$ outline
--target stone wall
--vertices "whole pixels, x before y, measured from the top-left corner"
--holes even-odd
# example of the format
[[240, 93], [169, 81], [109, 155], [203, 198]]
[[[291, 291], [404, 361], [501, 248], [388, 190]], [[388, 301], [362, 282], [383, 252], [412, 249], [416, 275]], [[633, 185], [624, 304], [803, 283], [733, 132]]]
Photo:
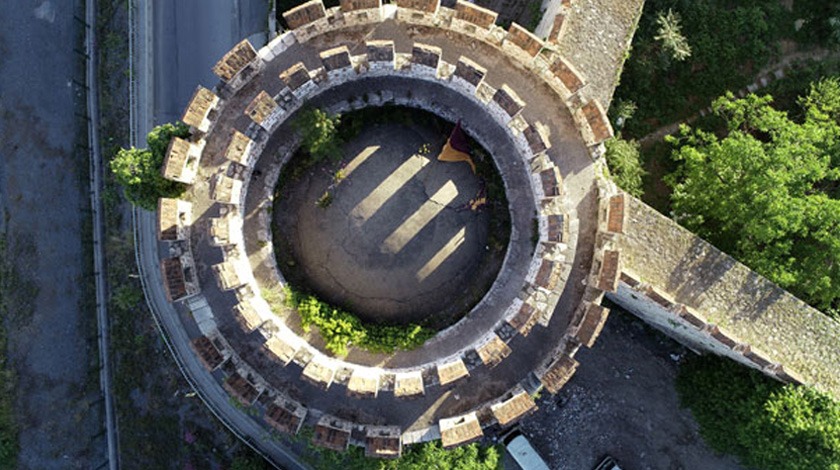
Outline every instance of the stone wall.
[[608, 294], [609, 298], [676, 339], [694, 349], [723, 355], [782, 380], [811, 384], [840, 398], [840, 324], [811, 307], [638, 200], [628, 196], [624, 234], [617, 242], [622, 255], [623, 272], [618, 291]]

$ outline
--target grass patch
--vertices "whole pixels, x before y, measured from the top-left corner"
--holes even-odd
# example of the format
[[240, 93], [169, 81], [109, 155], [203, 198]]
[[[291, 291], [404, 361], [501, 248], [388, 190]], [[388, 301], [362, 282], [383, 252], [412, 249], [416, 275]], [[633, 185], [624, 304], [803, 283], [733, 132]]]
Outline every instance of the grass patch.
[[326, 349], [339, 356], [346, 356], [348, 346], [355, 346], [376, 353], [391, 353], [397, 350], [410, 350], [420, 346], [436, 333], [432, 330], [415, 324], [403, 325], [381, 325], [362, 322], [359, 318], [345, 311], [336, 308], [310, 295], [299, 292], [287, 286], [285, 290], [285, 302], [287, 307], [297, 309], [305, 332], [309, 332], [312, 326], [316, 327], [326, 343]]
[[504, 449], [503, 445], [483, 446], [475, 443], [445, 451], [438, 440], [404, 448], [403, 454], [399, 459], [385, 460], [364, 457], [364, 451], [361, 447], [351, 446], [348, 451], [341, 453], [308, 444], [308, 451], [305, 460], [317, 470], [332, 470], [336, 469], [353, 470], [425, 470], [436, 469], [459, 470], [500, 470], [504, 468], [503, 461]]
[[9, 251], [5, 234], [1, 234], [0, 239], [0, 469], [16, 469], [19, 449], [18, 434], [18, 428], [15, 416], [16, 376], [9, 366], [6, 355], [7, 349], [6, 326], [12, 319], [12, 315], [18, 315], [22, 312], [18, 310], [20, 298], [17, 288], [22, 278], [17, 271], [14, 265], [8, 258]]

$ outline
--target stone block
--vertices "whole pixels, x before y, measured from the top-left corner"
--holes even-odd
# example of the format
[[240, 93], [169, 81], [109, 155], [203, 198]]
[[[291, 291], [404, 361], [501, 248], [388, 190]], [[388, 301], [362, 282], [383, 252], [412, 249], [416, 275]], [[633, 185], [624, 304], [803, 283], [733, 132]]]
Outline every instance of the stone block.
[[230, 81], [238, 74], [256, 59], [257, 55], [256, 51], [248, 40], [244, 39], [236, 45], [219, 60], [212, 69], [214, 73], [226, 82]]
[[486, 69], [469, 59], [463, 56], [458, 59], [454, 75], [477, 87], [481, 82], [486, 74]]
[[395, 54], [394, 51], [394, 41], [380, 41], [366, 41], [367, 56], [368, 62], [392, 62], [393, 64]]
[[600, 143], [612, 137], [612, 129], [608, 121], [606, 114], [601, 106], [598, 102], [593, 100], [584, 105], [581, 109], [583, 115], [591, 130], [593, 137], [595, 143]]
[[339, 0], [339, 7], [342, 12], [349, 12], [369, 9], [380, 8], [382, 4], [382, 0]]
[[302, 62], [299, 62], [280, 73], [279, 77], [287, 87], [294, 91], [300, 88], [311, 80], [310, 74]]
[[412, 50], [411, 61], [413, 64], [420, 65], [432, 68], [437, 70], [440, 59], [442, 53], [439, 47], [418, 43], [414, 43]]
[[351, 63], [349, 49], [344, 45], [321, 52], [319, 55], [326, 71], [328, 72], [340, 69], [351, 67]]
[[496, 12], [462, 0], [457, 0], [455, 7], [456, 15], [457, 19], [471, 23], [482, 28], [487, 29], [496, 22], [498, 15]]
[[583, 87], [584, 83], [579, 74], [572, 65], [561, 57], [557, 57], [553, 64], [550, 66], [550, 70], [554, 76], [562, 82], [564, 86], [570, 93], [574, 94]]
[[318, 20], [326, 16], [326, 11], [322, 0], [312, 0], [287, 11], [283, 13], [283, 17], [286, 21], [290, 29], [296, 29]]
[[526, 29], [516, 23], [512, 23], [508, 31], [508, 34], [506, 40], [517, 46], [527, 53], [530, 57], [535, 57], [543, 47], [543, 42], [537, 37]]
[[511, 117], [512, 117], [518, 113], [524, 108], [525, 104], [519, 97], [507, 84], [503, 84], [496, 92], [492, 99]]
[[421, 11], [427, 13], [436, 13], [440, 4], [440, 0], [396, 0], [396, 3], [399, 8], [403, 8]]

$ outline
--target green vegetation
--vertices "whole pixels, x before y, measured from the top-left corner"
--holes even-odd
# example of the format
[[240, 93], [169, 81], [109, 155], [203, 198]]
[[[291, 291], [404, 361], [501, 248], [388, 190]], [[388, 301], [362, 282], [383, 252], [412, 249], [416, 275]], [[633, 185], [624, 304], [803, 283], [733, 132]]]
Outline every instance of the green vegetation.
[[613, 179], [618, 186], [631, 195], [639, 197], [643, 192], [643, 177], [646, 172], [641, 166], [639, 148], [639, 144], [634, 140], [623, 140], [620, 135], [605, 142], [607, 163]]
[[837, 48], [840, 44], [840, 5], [836, 1], [816, 0], [796, 0], [793, 4], [793, 10], [795, 18], [800, 18], [804, 21], [803, 26], [797, 33], [797, 40], [809, 44], [825, 47]]
[[7, 254], [7, 246], [4, 234], [0, 238], [0, 469], [12, 469], [17, 467], [18, 443], [18, 430], [15, 418], [14, 403], [16, 395], [15, 391], [16, 377], [7, 363], [6, 350], [7, 352], [5, 325], [10, 315], [10, 296], [13, 295], [14, 283], [18, 277], [14, 267], [6, 258]]
[[338, 133], [338, 127], [341, 121], [340, 115], [330, 115], [321, 109], [311, 109], [300, 112], [301, 114], [293, 123], [294, 128], [302, 135], [302, 147], [309, 155], [308, 164], [315, 164], [327, 158], [335, 159], [341, 157], [341, 147], [343, 142]]
[[434, 469], [457, 470], [502, 470], [504, 449], [501, 445], [491, 446], [481, 446], [476, 443], [445, 451], [437, 441], [406, 447], [401, 458], [394, 460], [388, 460], [365, 458], [363, 449], [359, 447], [351, 447], [347, 452], [341, 453], [309, 445], [309, 462], [316, 470], [332, 470], [336, 469], [353, 470], [430, 470]]
[[[659, 126], [683, 120], [709, 104], [713, 99], [729, 90], [737, 90], [752, 82], [756, 74], [778, 55], [777, 45], [779, 40], [792, 36], [794, 17], [776, 0], [647, 0], [634, 40], [632, 53], [625, 65], [615, 97], [619, 100], [629, 100], [638, 104], [637, 117], [625, 126], [624, 133], [628, 138], [640, 138]], [[687, 48], [679, 56], [690, 51], [690, 55], [679, 61], [673, 51]], [[685, 44], [681, 43], [680, 37], [685, 38]]]
[[541, 0], [532, 0], [528, 5], [528, 14], [529, 20], [526, 29], [533, 33], [539, 25], [541, 21], [544, 14], [544, 10], [542, 8], [542, 4]]
[[415, 324], [403, 325], [384, 325], [364, 323], [355, 316], [331, 306], [311, 295], [303, 294], [287, 286], [285, 290], [286, 305], [297, 310], [300, 316], [304, 330], [308, 332], [312, 326], [317, 327], [326, 344], [326, 348], [335, 355], [343, 356], [347, 354], [349, 345], [356, 346], [372, 352], [383, 353], [391, 353], [398, 349], [409, 350], [418, 347], [434, 335], [434, 331]]
[[664, 50], [676, 61], [683, 61], [691, 56], [691, 48], [682, 32], [680, 15], [669, 8], [667, 13], [659, 12], [657, 15], [656, 22], [658, 26], [657, 33], [654, 39], [660, 42]]
[[170, 140], [174, 137], [184, 138], [189, 136], [189, 128], [184, 124], [179, 122], [174, 124], [169, 123], [155, 127], [147, 136], [148, 149], [138, 149], [133, 147], [129, 149], [122, 148], [110, 162], [110, 167], [117, 181], [124, 189], [126, 198], [134, 204], [148, 210], [156, 210], [158, 199], [162, 197], [177, 197], [183, 193], [184, 189], [183, 184], [164, 179], [161, 173], [161, 169]]
[[690, 359], [681, 366], [676, 385], [682, 404], [689, 408], [700, 426], [700, 432], [706, 442], [716, 451], [735, 454], [746, 466], [770, 470], [808, 470], [817, 469], [840, 470], [840, 404], [829, 396], [804, 386], [783, 385], [768, 378], [754, 370], [745, 368], [729, 360], [712, 356], [703, 356]]
[[731, 254], [753, 269], [817, 307], [836, 315], [840, 300], [840, 118], [840, 82], [833, 78], [814, 85], [810, 93], [800, 101], [806, 118], [800, 123], [792, 120], [785, 113], [771, 108], [771, 98], [752, 95], [736, 100], [731, 94], [714, 101], [714, 114], [724, 121], [726, 130], [722, 137], [706, 131], [683, 128], [679, 147], [674, 156], [681, 166], [667, 179], [673, 188], [672, 208], [677, 220], [724, 251]]

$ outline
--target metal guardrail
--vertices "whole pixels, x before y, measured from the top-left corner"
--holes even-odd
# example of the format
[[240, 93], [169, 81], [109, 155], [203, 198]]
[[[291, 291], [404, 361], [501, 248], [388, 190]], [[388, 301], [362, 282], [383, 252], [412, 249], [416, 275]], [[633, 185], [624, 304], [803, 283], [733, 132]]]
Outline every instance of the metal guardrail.
[[118, 435], [112, 391], [112, 373], [109, 348], [110, 344], [110, 324], [107, 309], [108, 296], [105, 264], [103, 207], [101, 199], [102, 179], [102, 161], [99, 143], [99, 108], [98, 99], [96, 31], [96, 0], [85, 0], [85, 45], [86, 91], [88, 142], [90, 165], [90, 200], [93, 219], [93, 241], [94, 271], [96, 298], [97, 335], [100, 365], [100, 387], [104, 401], [108, 464], [109, 470], [117, 470], [119, 466]]

